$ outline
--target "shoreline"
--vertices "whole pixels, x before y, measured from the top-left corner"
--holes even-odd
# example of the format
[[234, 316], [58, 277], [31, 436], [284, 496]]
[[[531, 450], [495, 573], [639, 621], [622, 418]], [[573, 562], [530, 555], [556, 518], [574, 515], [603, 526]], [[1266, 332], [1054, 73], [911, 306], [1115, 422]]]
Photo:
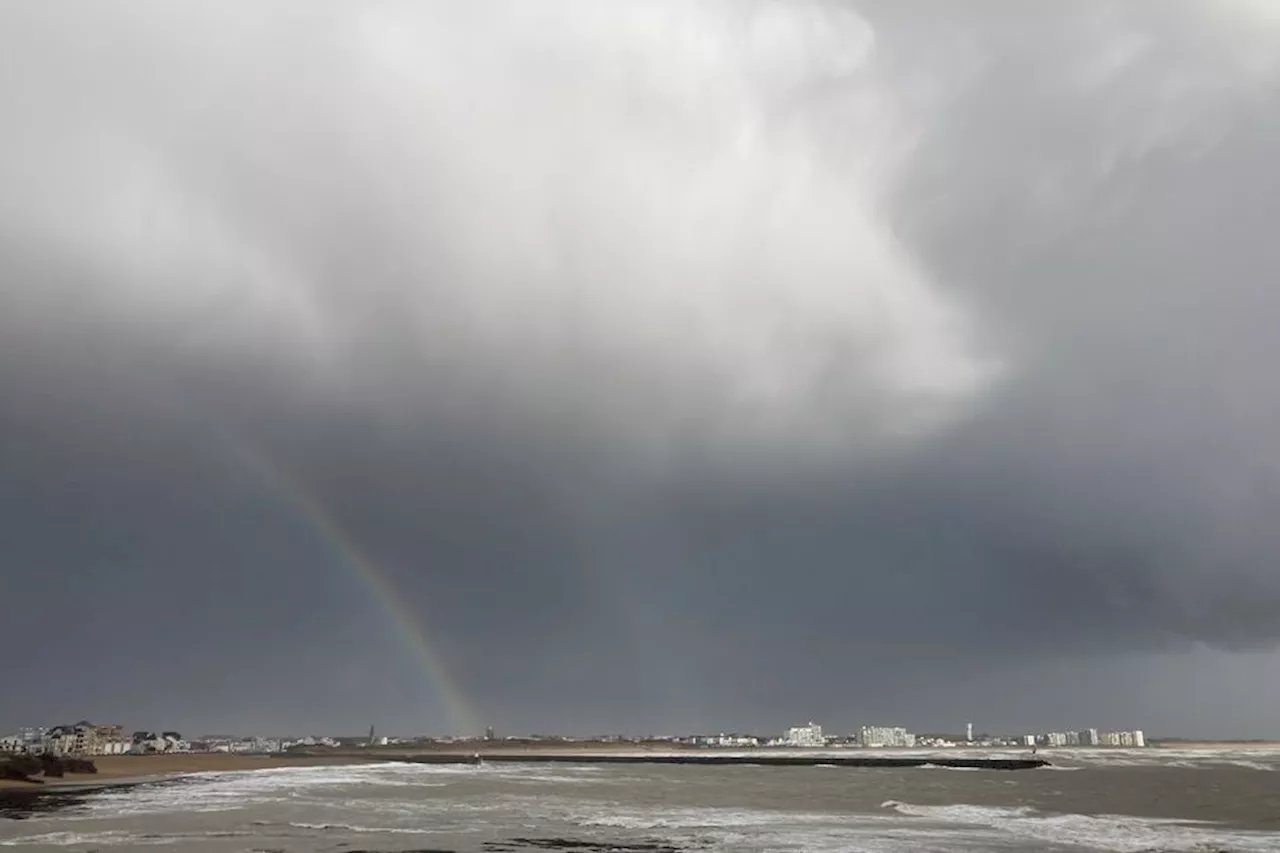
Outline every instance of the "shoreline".
[[0, 819], [23, 820], [35, 814], [53, 812], [80, 804], [87, 798], [100, 793], [152, 785], [172, 784], [199, 773], [252, 771], [297, 767], [339, 766], [378, 763], [386, 759], [348, 754], [326, 756], [310, 755], [244, 755], [213, 753], [188, 753], [168, 755], [129, 756], [101, 756], [94, 760], [100, 771], [95, 774], [72, 774], [35, 783], [15, 780], [0, 780]]
[[[654, 744], [613, 744], [584, 742], [560, 744], [454, 744], [405, 750], [392, 747], [263, 755], [259, 754], [197, 753], [103, 756], [93, 758], [99, 770], [94, 774], [70, 774], [37, 782], [0, 779], [0, 797], [8, 799], [161, 782], [197, 773], [246, 771], [300, 767], [333, 766], [387, 762], [438, 764], [474, 763], [476, 758], [497, 763], [636, 763], [704, 765], [809, 766], [821, 764], [851, 767], [901, 767], [931, 765], [995, 769], [1027, 769], [1052, 763], [1040, 757], [991, 754], [969, 757], [966, 750], [894, 752], [827, 750], [808, 755], [801, 751], [765, 748], [731, 753]], [[1147, 749], [1157, 752], [1169, 750], [1280, 750], [1280, 742], [1238, 741], [1164, 741], [1151, 744]], [[1070, 754], [1071, 747], [1050, 754]], [[1078, 748], [1089, 752], [1107, 748]]]
[[15, 791], [36, 793], [162, 781], [196, 773], [245, 771], [307, 766], [328, 766], [373, 763], [383, 760], [380, 756], [343, 753], [331, 755], [249, 755], [218, 753], [181, 753], [164, 755], [126, 755], [93, 757], [99, 772], [91, 774], [68, 774], [35, 782], [15, 780], [0, 780], [0, 796]]
[[388, 755], [385, 760], [408, 763], [429, 764], [530, 763], [635, 764], [715, 766], [796, 767], [829, 766], [847, 768], [913, 768], [929, 766], [951, 768], [1006, 771], [1035, 769], [1051, 765], [1048, 760], [1028, 757], [959, 757], [948, 755], [830, 755], [771, 754], [657, 753], [532, 753], [478, 752], [474, 753], [426, 753], [410, 755]]

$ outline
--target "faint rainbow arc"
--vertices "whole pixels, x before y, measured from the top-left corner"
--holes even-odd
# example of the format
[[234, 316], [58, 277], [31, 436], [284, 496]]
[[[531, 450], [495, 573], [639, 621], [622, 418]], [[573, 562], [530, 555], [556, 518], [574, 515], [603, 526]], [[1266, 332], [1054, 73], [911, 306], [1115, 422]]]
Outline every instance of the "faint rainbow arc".
[[236, 453], [243, 463], [267, 482], [272, 492], [282, 497], [295, 516], [334, 557], [359, 580], [389, 619], [404, 645], [410, 650], [421, 666], [432, 688], [443, 701], [456, 734], [475, 734], [478, 730], [478, 716], [453, 677], [447, 665], [433, 648], [426, 631], [417, 617], [406, 609], [399, 594], [378, 568], [377, 563], [365, 553], [327, 508], [278, 465], [254, 449], [237, 441]]

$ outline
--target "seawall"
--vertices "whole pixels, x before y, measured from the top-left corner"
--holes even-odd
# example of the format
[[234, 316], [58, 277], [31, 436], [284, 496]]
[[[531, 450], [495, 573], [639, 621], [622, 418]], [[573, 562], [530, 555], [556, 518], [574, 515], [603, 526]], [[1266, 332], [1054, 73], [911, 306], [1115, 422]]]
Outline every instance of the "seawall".
[[896, 756], [768, 755], [719, 755], [703, 753], [677, 754], [641, 754], [531, 751], [519, 753], [486, 752], [481, 754], [456, 752], [429, 752], [407, 755], [380, 755], [383, 760], [430, 764], [523, 763], [626, 764], [802, 767], [825, 766], [864, 768], [903, 768], [934, 767], [997, 770], [1023, 770], [1048, 766], [1050, 762], [1037, 758], [1012, 758], [929, 756]]

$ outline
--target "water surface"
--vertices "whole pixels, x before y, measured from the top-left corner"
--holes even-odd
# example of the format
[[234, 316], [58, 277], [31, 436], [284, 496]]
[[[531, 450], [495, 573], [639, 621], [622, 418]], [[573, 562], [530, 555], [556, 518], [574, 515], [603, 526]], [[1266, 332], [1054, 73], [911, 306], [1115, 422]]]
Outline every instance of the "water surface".
[[31, 813], [21, 820], [0, 820], [0, 845], [26, 849], [90, 850], [171, 849], [198, 851], [456, 851], [460, 853], [517, 853], [540, 850], [631, 853], [810, 851], [821, 853], [953, 851], [1124, 851], [1280, 851], [1280, 752], [1255, 750], [1115, 751], [1050, 754], [1056, 768], [1013, 772], [926, 768], [904, 769], [492, 764], [478, 767], [387, 764], [207, 773], [159, 784], [102, 792], [75, 800], [62, 810]]

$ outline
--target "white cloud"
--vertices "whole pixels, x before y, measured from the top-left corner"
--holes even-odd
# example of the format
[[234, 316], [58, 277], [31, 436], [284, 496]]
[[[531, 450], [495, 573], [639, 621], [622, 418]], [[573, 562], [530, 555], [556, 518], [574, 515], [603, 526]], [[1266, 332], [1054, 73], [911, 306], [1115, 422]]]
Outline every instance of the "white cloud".
[[[37, 217], [66, 250], [89, 253], [124, 314], [163, 317], [213, 345], [220, 330], [237, 349], [250, 334], [304, 364], [386, 367], [380, 322], [416, 325], [420, 359], [466, 364], [474, 383], [507, 387], [525, 403], [553, 397], [569, 417], [658, 446], [691, 423], [713, 437], [844, 449], [943, 423], [979, 394], [994, 375], [994, 363], [974, 353], [972, 323], [895, 237], [882, 203], [914, 141], [913, 121], [875, 71], [875, 32], [843, 3], [567, 4], [552, 7], [498, 2], [471, 6], [395, 4], [236, 14], [164, 12], [165, 27], [143, 18], [99, 22], [130, 48], [124, 56], [98, 45], [52, 98], [79, 99], [78, 112], [36, 111], [27, 139], [70, 136]], [[64, 63], [86, 48], [81, 45], [45, 60]], [[424, 381], [410, 367], [395, 382]]]

